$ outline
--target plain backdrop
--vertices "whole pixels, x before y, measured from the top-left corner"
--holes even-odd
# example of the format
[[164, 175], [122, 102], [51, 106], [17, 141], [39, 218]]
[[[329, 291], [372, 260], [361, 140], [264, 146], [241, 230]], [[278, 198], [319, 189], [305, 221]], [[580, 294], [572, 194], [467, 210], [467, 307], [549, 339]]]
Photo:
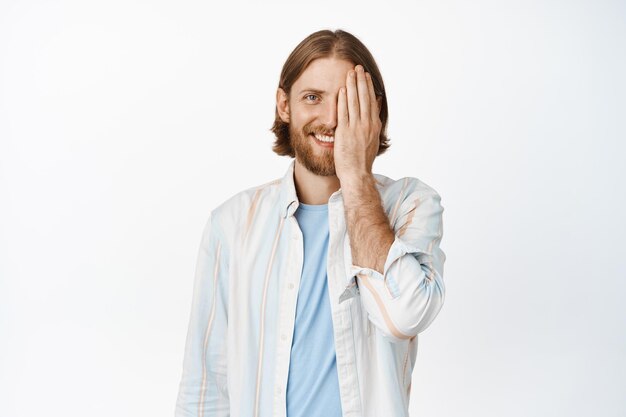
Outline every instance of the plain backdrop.
[[282, 176], [291, 160], [271, 152], [276, 87], [283, 63], [294, 47], [309, 34], [321, 29], [347, 29], [366, 44], [378, 62], [388, 94], [390, 150], [375, 161], [374, 171], [395, 178], [416, 176], [440, 192], [444, 213], [446, 302], [437, 319], [421, 336], [410, 404], [412, 417], [626, 416], [626, 276], [624, 167], [626, 131], [626, 4], [618, 1], [522, 1], [308, 2], [92, 1], [0, 1], [0, 416], [173, 416], [191, 302], [194, 268], [202, 230], [210, 210], [235, 193]]

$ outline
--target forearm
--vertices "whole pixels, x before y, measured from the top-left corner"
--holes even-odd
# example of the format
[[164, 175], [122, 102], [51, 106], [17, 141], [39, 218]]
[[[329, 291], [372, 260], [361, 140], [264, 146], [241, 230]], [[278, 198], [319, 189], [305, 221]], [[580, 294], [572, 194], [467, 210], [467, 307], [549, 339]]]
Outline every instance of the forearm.
[[347, 227], [350, 240], [353, 264], [373, 269], [383, 274], [386, 258], [395, 236], [383, 207], [380, 196], [376, 188], [375, 177], [371, 174], [363, 175], [341, 181], [341, 186]]
[[445, 256], [439, 247], [442, 231], [440, 198], [436, 193], [425, 191], [408, 191], [412, 186], [408, 186], [406, 197], [399, 207], [394, 230], [385, 213], [373, 178], [362, 177], [359, 181], [342, 182], [342, 191], [352, 254], [351, 274], [360, 289], [361, 300], [370, 320], [392, 341], [399, 341], [411, 338], [428, 327], [439, 311], [444, 300], [443, 265]]

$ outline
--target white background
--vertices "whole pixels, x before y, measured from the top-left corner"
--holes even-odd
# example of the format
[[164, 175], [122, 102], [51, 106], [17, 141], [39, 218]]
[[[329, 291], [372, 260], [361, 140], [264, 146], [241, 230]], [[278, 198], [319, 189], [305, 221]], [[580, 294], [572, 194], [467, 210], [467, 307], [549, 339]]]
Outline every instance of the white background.
[[626, 128], [626, 4], [615, 1], [420, 1], [411, 6], [379, 2], [233, 3], [229, 5], [174, 1], [1, 1], [0, 6], [0, 417], [47, 416], [172, 416], [181, 372], [194, 269], [201, 232], [210, 210], [238, 191], [281, 177], [291, 160], [271, 152], [276, 87], [282, 65], [294, 46], [318, 29], [345, 29], [361, 39], [374, 54], [383, 75], [389, 100], [391, 149], [375, 161], [374, 171], [395, 178], [414, 175], [436, 189], [443, 198], [446, 302], [437, 320], [421, 335], [410, 406], [412, 416], [626, 416], [626, 275], [624, 167]]

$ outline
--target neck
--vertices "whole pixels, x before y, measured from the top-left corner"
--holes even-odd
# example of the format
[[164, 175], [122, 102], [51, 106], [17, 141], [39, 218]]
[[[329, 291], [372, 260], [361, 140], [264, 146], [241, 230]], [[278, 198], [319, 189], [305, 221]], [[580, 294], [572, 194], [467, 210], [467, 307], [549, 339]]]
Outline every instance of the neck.
[[299, 201], [305, 204], [316, 205], [320, 205], [327, 204], [330, 196], [340, 188], [340, 181], [336, 175], [330, 176], [320, 176], [313, 174], [295, 160], [294, 173], [294, 181], [297, 195]]

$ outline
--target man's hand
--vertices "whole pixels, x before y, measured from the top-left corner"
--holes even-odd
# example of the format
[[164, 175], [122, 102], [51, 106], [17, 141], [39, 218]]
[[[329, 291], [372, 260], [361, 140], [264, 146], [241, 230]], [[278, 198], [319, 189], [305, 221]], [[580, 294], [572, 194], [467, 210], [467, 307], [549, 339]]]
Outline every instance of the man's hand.
[[338, 101], [338, 115], [337, 126], [335, 130], [334, 159], [336, 174], [341, 183], [358, 181], [364, 176], [371, 175], [373, 162], [379, 149], [379, 137], [382, 125], [379, 115], [378, 105], [372, 80], [370, 74], [365, 72], [361, 65], [356, 65], [356, 71], [350, 70], [347, 75], [346, 88], [340, 89]]

